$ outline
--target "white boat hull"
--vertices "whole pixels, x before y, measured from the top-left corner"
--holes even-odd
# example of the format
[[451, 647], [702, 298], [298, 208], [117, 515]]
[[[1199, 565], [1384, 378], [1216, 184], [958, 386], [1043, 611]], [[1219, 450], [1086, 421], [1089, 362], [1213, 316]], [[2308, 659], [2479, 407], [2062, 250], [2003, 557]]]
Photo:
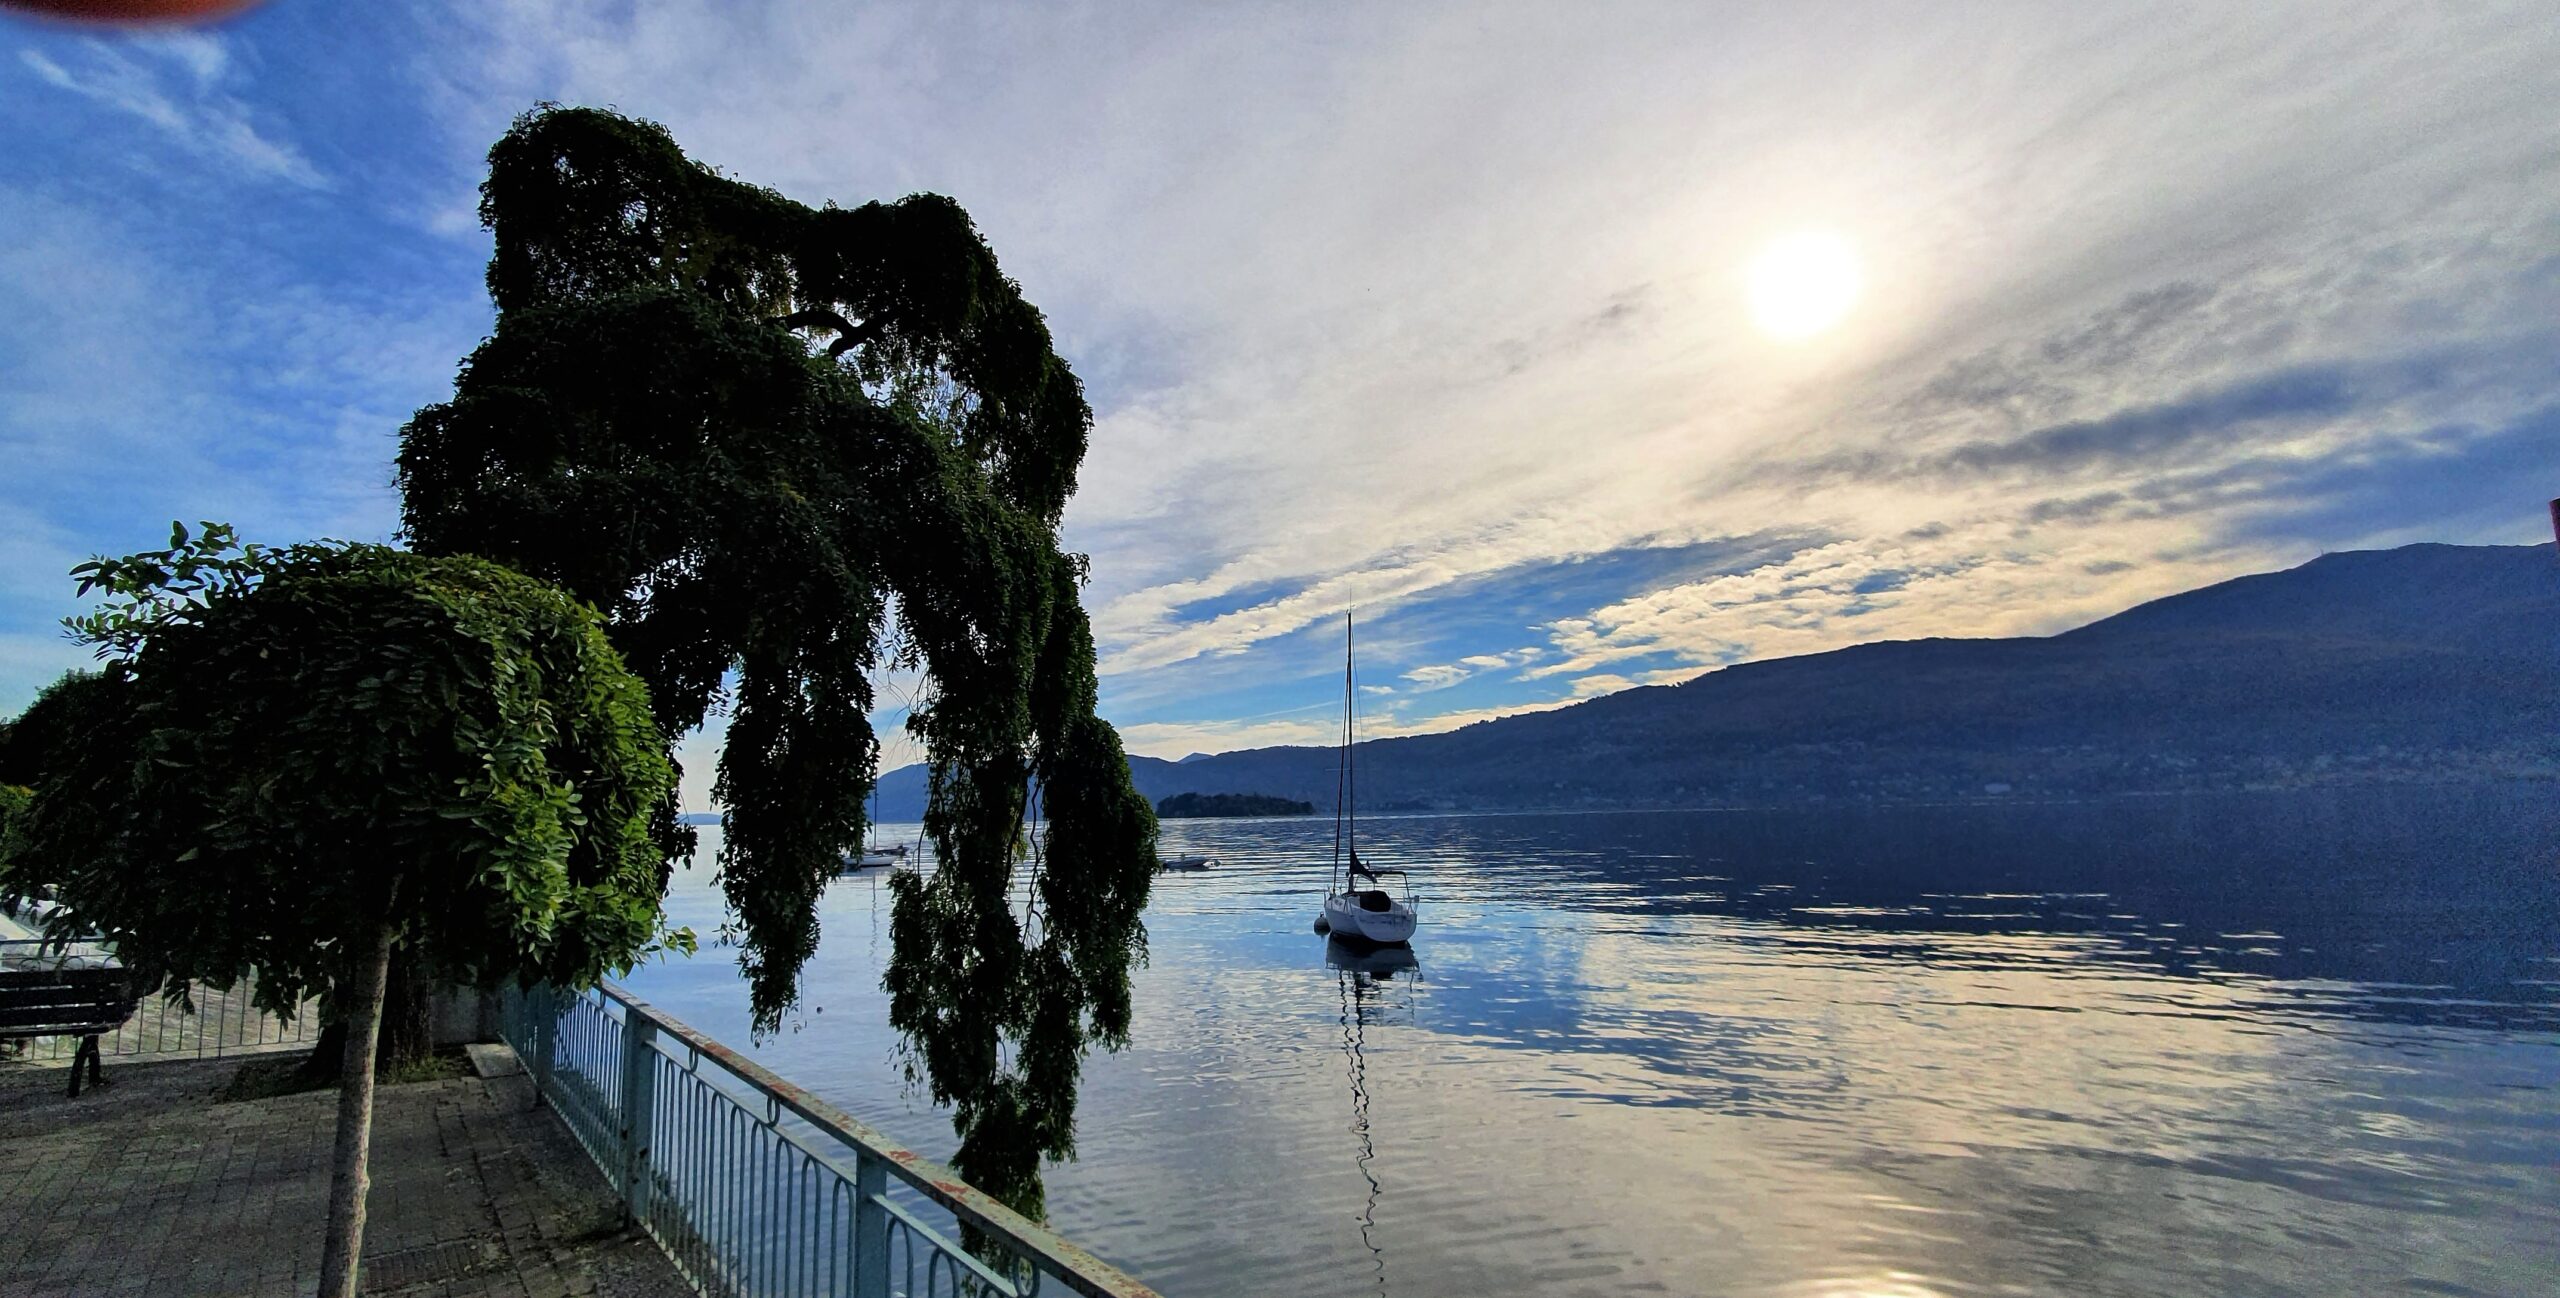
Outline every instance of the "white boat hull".
[[1324, 915], [1332, 935], [1384, 945], [1405, 943], [1411, 939], [1416, 929], [1416, 917], [1411, 907], [1401, 902], [1391, 901], [1386, 911], [1364, 909], [1357, 894], [1346, 893], [1328, 897], [1324, 904]]

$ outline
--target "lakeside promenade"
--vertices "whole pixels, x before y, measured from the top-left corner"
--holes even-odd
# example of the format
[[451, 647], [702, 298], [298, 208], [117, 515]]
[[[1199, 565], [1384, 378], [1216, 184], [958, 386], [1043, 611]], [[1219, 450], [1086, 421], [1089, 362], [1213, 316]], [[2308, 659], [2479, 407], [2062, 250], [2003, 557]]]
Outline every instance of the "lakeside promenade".
[[[688, 1293], [1013, 1298], [1060, 1290], [1097, 1298], [1157, 1298], [1152, 1289], [745, 1056], [607, 983], [581, 992], [505, 988], [493, 1003], [500, 1042], [468, 1045], [470, 1075], [378, 1089], [361, 1291], [404, 1298], [654, 1298]], [[317, 1287], [334, 1128], [335, 1089], [238, 1102], [224, 1098], [243, 1068], [290, 1069], [292, 1044], [266, 1043], [221, 1058], [144, 1064], [112, 1053], [107, 1085], [62, 1097], [63, 1062], [0, 1064], [0, 1220], [27, 1224], [0, 1236], [0, 1298], [101, 1294], [293, 1294]]]
[[[65, 1098], [62, 1062], [0, 1066], [0, 1222], [0, 1298], [308, 1294], [317, 1282], [337, 1093], [326, 1090], [235, 1103], [216, 1098], [250, 1058], [108, 1064], [109, 1085]], [[655, 1243], [624, 1226], [612, 1187], [550, 1110], [532, 1108], [532, 1081], [521, 1074], [383, 1085], [378, 1092], [362, 1290], [391, 1298], [676, 1298], [694, 1293]]]

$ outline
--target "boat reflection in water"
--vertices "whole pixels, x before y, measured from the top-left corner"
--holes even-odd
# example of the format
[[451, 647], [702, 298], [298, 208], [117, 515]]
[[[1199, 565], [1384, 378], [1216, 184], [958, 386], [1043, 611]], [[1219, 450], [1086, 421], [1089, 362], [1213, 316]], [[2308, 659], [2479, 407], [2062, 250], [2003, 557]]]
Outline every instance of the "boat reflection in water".
[[[1386, 1022], [1398, 1014], [1408, 1021], [1412, 1018], [1411, 988], [1419, 982], [1419, 960], [1409, 946], [1377, 946], [1333, 936], [1325, 943], [1325, 964], [1337, 973], [1342, 1038], [1351, 1098], [1352, 1129], [1357, 1139], [1356, 1166], [1369, 1187], [1360, 1224], [1362, 1242], [1371, 1254], [1379, 1295], [1387, 1294], [1386, 1259], [1376, 1236], [1376, 1215], [1383, 1187], [1374, 1168], [1376, 1152], [1371, 1120], [1365, 1044], [1366, 1029], [1372, 1022]], [[1410, 973], [1400, 1004], [1393, 981], [1398, 973]]]
[[[1398, 973], [1413, 972], [1418, 976], [1420, 967], [1417, 953], [1408, 945], [1380, 945], [1342, 936], [1331, 936], [1324, 945], [1326, 966], [1345, 975], [1346, 995], [1355, 985], [1363, 992], [1382, 996], [1389, 984]], [[1408, 1003], [1399, 1007], [1410, 1014]]]

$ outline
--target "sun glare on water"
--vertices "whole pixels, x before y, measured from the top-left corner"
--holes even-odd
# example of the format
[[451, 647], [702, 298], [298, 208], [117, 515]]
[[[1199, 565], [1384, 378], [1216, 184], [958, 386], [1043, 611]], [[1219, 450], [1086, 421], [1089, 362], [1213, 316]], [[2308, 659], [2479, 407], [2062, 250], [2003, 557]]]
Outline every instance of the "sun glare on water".
[[1750, 308], [1757, 327], [1774, 340], [1795, 341], [1811, 337], [1839, 323], [1857, 302], [1864, 282], [1857, 253], [1845, 239], [1829, 233], [1807, 232], [1782, 237], [1765, 246], [1749, 264], [1747, 275]]

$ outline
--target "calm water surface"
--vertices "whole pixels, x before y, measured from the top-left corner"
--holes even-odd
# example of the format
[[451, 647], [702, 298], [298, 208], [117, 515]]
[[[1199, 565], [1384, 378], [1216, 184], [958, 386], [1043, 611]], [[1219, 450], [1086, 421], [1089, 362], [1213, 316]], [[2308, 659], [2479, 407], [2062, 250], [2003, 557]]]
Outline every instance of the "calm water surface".
[[[1639, 1292], [1892, 1298], [1985, 1294], [2540, 1294], [2560, 1292], [2560, 801], [2535, 788], [1882, 811], [1431, 817], [1364, 821], [1364, 850], [1414, 869], [1424, 923], [1411, 960], [1352, 957], [1310, 932], [1331, 844], [1331, 819], [1166, 823], [1165, 852], [1218, 854], [1217, 871], [1159, 876], [1132, 1049], [1087, 1063], [1077, 1160], [1048, 1173], [1053, 1224], [1169, 1293], [1465, 1296]], [[833, 888], [803, 1010], [759, 1058], [921, 1149], [948, 1155], [948, 1118], [902, 1088], [878, 980], [886, 942], [886, 890], [859, 878]], [[706, 944], [703, 956], [635, 973], [634, 990], [725, 1040], [745, 1044], [745, 994], [728, 959]], [[720, 916], [706, 868], [679, 874], [673, 910], [708, 935]]]

